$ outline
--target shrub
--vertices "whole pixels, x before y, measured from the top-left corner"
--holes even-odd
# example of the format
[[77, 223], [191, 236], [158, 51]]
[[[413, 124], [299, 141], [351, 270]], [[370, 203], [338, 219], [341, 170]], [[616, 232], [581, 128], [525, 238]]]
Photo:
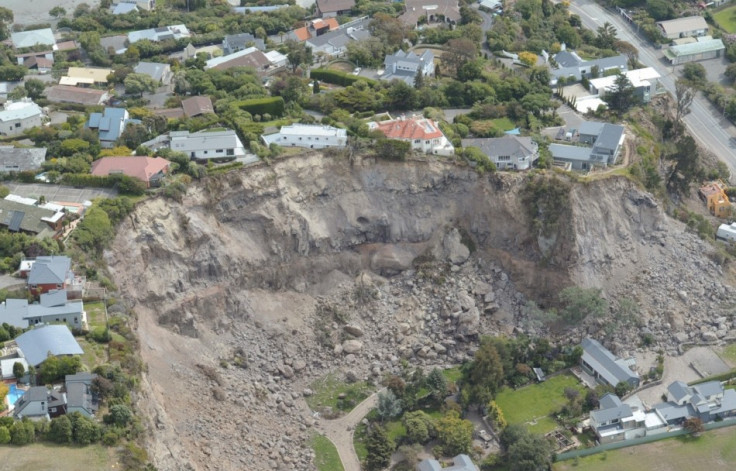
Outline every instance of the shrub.
[[235, 106], [254, 115], [259, 114], [257, 115], [269, 114], [273, 116], [282, 116], [284, 113], [284, 109], [285, 103], [283, 98], [279, 96], [275, 97], [259, 98], [256, 99], [244, 100], [236, 102]]
[[320, 80], [324, 82], [342, 86], [349, 86], [360, 80], [372, 85], [377, 83], [377, 81], [335, 70], [323, 69], [313, 69], [310, 73], [310, 77], [316, 80]]
[[385, 139], [381, 138], [376, 141], [374, 149], [377, 156], [388, 160], [400, 161], [404, 161], [411, 150], [411, 143], [409, 142], [390, 139]]

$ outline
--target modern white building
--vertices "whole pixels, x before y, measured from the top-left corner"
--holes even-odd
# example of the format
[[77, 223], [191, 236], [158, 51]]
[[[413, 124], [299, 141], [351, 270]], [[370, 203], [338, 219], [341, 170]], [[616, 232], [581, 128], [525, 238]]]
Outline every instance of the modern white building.
[[245, 148], [234, 130], [226, 130], [222, 131], [202, 131], [194, 133], [190, 133], [187, 131], [173, 131], [169, 133], [169, 145], [172, 150], [189, 155], [191, 159], [200, 160], [230, 160], [246, 155]]
[[[658, 80], [661, 76], [654, 68], [649, 67], [623, 72], [635, 89], [635, 95], [644, 103], [648, 103], [651, 99], [652, 93], [656, 92]], [[605, 95], [614, 89], [618, 75], [611, 75], [589, 80], [589, 89], [593, 96], [599, 96], [605, 98]]]
[[429, 154], [444, 155], [454, 155], [454, 148], [436, 123], [430, 119], [415, 116], [411, 118], [406, 118], [402, 117], [394, 119], [378, 122], [371, 122], [367, 124], [371, 130], [380, 130], [387, 138], [411, 142], [413, 150]]
[[29, 99], [25, 99], [17, 102], [6, 102], [4, 108], [0, 113], [0, 135], [11, 136], [16, 135], [36, 126], [41, 126], [43, 113], [42, 109], [35, 103]]
[[266, 145], [275, 144], [285, 147], [300, 147], [318, 149], [330, 147], [345, 147], [347, 143], [347, 137], [346, 130], [330, 126], [320, 125], [314, 125], [294, 124], [287, 126], [282, 126], [278, 133], [267, 135], [262, 135], [261, 138]]
[[128, 40], [130, 44], [145, 39], [155, 42], [162, 41], [168, 39], [173, 39], [177, 40], [186, 37], [190, 37], [190, 32], [184, 24], [178, 24], [180, 25], [175, 25], [149, 29], [129, 32], [128, 35]]
[[275, 50], [264, 53], [265, 57], [271, 62], [272, 67], [284, 67], [288, 64], [288, 60], [287, 56]]

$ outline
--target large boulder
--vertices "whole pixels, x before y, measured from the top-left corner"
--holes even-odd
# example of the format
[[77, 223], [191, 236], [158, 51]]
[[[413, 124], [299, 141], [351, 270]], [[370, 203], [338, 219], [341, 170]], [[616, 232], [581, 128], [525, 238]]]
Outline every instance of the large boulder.
[[342, 345], [342, 351], [347, 354], [354, 354], [359, 352], [362, 350], [363, 344], [361, 341], [355, 340], [345, 340]]

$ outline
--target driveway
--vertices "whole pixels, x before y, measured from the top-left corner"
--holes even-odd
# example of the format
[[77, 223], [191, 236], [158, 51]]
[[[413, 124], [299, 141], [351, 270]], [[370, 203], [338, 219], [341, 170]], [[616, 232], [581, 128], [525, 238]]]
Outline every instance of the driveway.
[[565, 127], [569, 129], [579, 129], [580, 125], [584, 121], [582, 117], [575, 111], [567, 105], [563, 105], [556, 109], [558, 115], [563, 119], [565, 123]]
[[79, 203], [83, 203], [99, 197], [110, 198], [117, 196], [117, 190], [106, 188], [77, 188], [66, 186], [46, 184], [32, 184], [9, 182], [4, 184], [9, 188], [11, 193], [20, 196], [38, 198], [42, 196], [49, 202], [53, 201]]

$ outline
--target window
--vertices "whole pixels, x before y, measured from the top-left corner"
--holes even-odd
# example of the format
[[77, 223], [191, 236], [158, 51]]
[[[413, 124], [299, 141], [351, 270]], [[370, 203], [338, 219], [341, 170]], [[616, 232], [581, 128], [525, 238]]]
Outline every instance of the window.
[[302, 139], [302, 137], [299, 137], [300, 142]]
[[220, 149], [216, 150], [216, 153], [222, 153], [223, 151], [223, 149]]
[[226, 154], [227, 155], [229, 156], [233, 156], [234, 154], [234, 149], [227, 149]]
[[15, 123], [15, 127], [18, 128], [22, 125], [19, 123]]
[[204, 152], [205, 155], [209, 153], [208, 152], [206, 149]]
[[75, 324], [78, 323], [78, 318], [76, 317], [75, 316], [74, 321]]
[[56, 318], [55, 321], [58, 322], [59, 322], [59, 318]]
[[501, 161], [510, 161], [511, 159], [511, 157], [509, 156], [498, 156], [498, 160]]
[[418, 144], [422, 141], [419, 139], [418, 139], [414, 140], [415, 145], [416, 144]]
[[425, 140], [425, 144], [430, 144], [430, 140]]

